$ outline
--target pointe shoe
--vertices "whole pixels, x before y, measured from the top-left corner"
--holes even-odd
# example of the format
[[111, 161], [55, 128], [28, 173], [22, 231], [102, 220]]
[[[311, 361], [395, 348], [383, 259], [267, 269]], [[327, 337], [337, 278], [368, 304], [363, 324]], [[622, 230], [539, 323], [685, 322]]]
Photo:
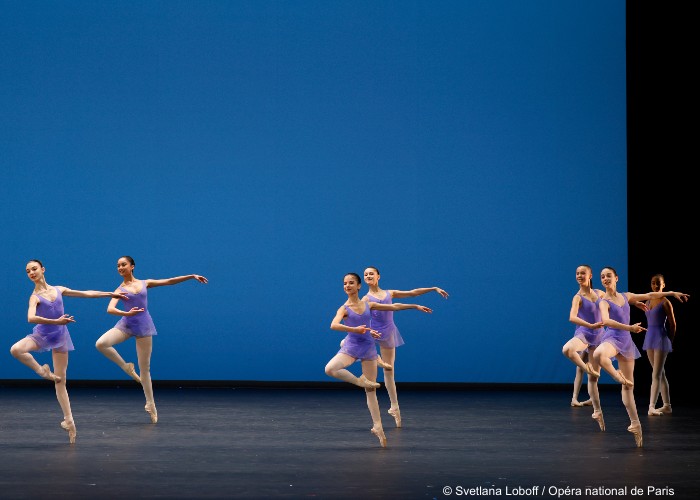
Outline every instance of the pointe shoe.
[[641, 425], [639, 421], [636, 421], [636, 424], [632, 424], [627, 428], [628, 432], [633, 433], [635, 441], [637, 447], [642, 447], [643, 443], [643, 438]]
[[621, 371], [622, 370], [617, 370], [616, 372], [620, 378], [622, 380], [618, 381], [623, 385], [631, 388], [634, 386], [633, 382], [627, 379], [626, 378]]
[[145, 411], [150, 415], [151, 422], [154, 424], [157, 423], [158, 419], [157, 410], [155, 404], [156, 403], [146, 403], [145, 407]]
[[648, 410], [648, 415], [651, 416], [662, 416], [665, 414], [659, 409], [655, 409], [655, 408], [650, 406]]
[[74, 444], [76, 440], [77, 432], [76, 427], [74, 421], [63, 420], [60, 425], [64, 430], [68, 432], [69, 438], [69, 443]]
[[140, 384], [141, 384], [141, 380], [139, 375], [136, 373], [135, 368], [133, 363], [126, 363], [122, 369], [123, 371], [133, 379]]
[[388, 412], [395, 420], [397, 429], [402, 427], [402, 422], [401, 418], [400, 409], [398, 408], [389, 408]]
[[376, 427], [376, 426], [371, 429], [371, 433], [375, 435], [378, 439], [381, 446], [382, 447], [386, 447], [387, 441], [387, 440], [382, 427]]
[[570, 406], [573, 407], [583, 407], [584, 405], [584, 404], [574, 399], [572, 399], [570, 403]]
[[661, 411], [664, 415], [668, 415], [672, 414], [672, 409], [670, 404], [666, 405], [664, 405], [658, 410]]
[[605, 424], [602, 411], [596, 412], [594, 411], [591, 417], [598, 422], [601, 431], [605, 431]]
[[50, 381], [56, 382], [57, 383], [62, 381], [61, 377], [56, 375], [52, 373], [48, 364], [46, 364], [41, 367], [41, 372], [39, 372], [39, 375], [43, 378]]
[[380, 387], [380, 383], [373, 382], [368, 379], [363, 375], [361, 375], [358, 379], [358, 385], [362, 387], [375, 389]]
[[590, 399], [587, 400], [581, 403], [583, 407], [584, 406], [592, 406], [593, 404], [592, 400]]
[[381, 357], [378, 357], [377, 360], [377, 365], [382, 368], [386, 370], [392, 370], [393, 368], [393, 366], [383, 361]]
[[590, 364], [592, 363], [586, 363], [586, 370], [587, 374], [591, 376], [600, 377], [600, 372], [594, 370], [592, 365]]

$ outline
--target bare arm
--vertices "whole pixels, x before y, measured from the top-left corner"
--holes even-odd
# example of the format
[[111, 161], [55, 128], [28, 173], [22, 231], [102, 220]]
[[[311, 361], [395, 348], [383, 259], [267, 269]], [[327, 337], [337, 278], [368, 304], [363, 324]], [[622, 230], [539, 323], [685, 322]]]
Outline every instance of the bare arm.
[[37, 324], [64, 325], [70, 322], [75, 322], [73, 316], [65, 314], [58, 318], [54, 319], [47, 318], [36, 315], [36, 308], [38, 303], [38, 299], [33, 295], [29, 299], [28, 316], [28, 323]]
[[681, 302], [687, 302], [691, 296], [687, 294], [681, 292], [667, 291], [662, 292], [650, 292], [643, 294], [639, 294], [628, 292], [626, 294], [628, 298], [629, 303], [632, 305], [637, 302], [642, 301], [656, 299], [673, 296], [674, 297]]
[[625, 330], [629, 331], [633, 333], [639, 333], [646, 330], [646, 328], [642, 327], [641, 323], [637, 323], [630, 325], [623, 324], [616, 321], [610, 318], [609, 313], [609, 304], [605, 301], [600, 301], [600, 308], [602, 321], [604, 326], [609, 327], [620, 330]]
[[673, 341], [675, 337], [676, 331], [676, 322], [673, 307], [670, 301], [667, 298], [662, 305], [666, 314], [667, 318], [668, 335], [670, 340]]
[[354, 327], [348, 326], [343, 324], [342, 321], [347, 315], [345, 307], [341, 306], [336, 313], [336, 314], [332, 321], [330, 328], [333, 330], [354, 333], [363, 334], [367, 332], [373, 332], [370, 328], [365, 325]]
[[368, 306], [372, 309], [383, 310], [400, 311], [398, 310], [416, 309], [426, 313], [432, 313], [432, 309], [428, 308], [428, 307], [416, 304], [410, 304], [398, 303], [386, 304], [375, 302], [368, 302]]
[[109, 314], [121, 316], [134, 316], [134, 315], [144, 311], [144, 308], [133, 307], [128, 311], [124, 311], [117, 308], [118, 301], [123, 299], [121, 297], [128, 298], [123, 294], [118, 292], [118, 288], [113, 294], [111, 294], [113, 298], [110, 301], [107, 308], [107, 311]]
[[579, 326], [580, 326], [592, 329], [597, 329], [603, 326], [603, 323], [601, 322], [593, 324], [586, 321], [578, 317], [578, 312], [582, 299], [580, 295], [576, 294], [572, 300], [572, 305], [570, 310], [570, 314], [569, 321]]
[[396, 290], [392, 290], [388, 291], [392, 297], [397, 298], [413, 297], [425, 294], [434, 291], [440, 294], [443, 298], [447, 299], [449, 295], [446, 291], [438, 287], [430, 287], [428, 288], [418, 288], [406, 291]]
[[89, 290], [82, 291], [80, 290], [75, 290], [61, 286], [56, 287], [61, 290], [62, 295], [67, 296], [73, 297], [90, 298], [97, 298], [110, 297], [123, 300], [128, 300], [127, 294], [116, 292], [108, 292]]
[[155, 287], [162, 286], [174, 285], [185, 281], [194, 279], [204, 284], [208, 283], [208, 280], [204, 276], [193, 274], [164, 279], [149, 279], [145, 280], [146, 286], [149, 288]]

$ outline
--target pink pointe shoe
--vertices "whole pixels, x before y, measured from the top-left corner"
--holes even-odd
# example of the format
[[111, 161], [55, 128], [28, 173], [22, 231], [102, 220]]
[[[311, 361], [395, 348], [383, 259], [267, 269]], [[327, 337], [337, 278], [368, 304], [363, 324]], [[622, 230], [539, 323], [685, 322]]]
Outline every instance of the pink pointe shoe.
[[617, 373], [620, 379], [619, 382], [623, 385], [631, 388], [634, 386], [633, 382], [627, 379], [621, 371], [622, 370], [617, 370], [616, 374]]
[[149, 414], [151, 421], [151, 423], [156, 424], [158, 421], [158, 417], [157, 410], [155, 405], [156, 404], [152, 402], [150, 403], [146, 403], [145, 407], [145, 411]]
[[665, 415], [671, 415], [672, 413], [672, 409], [670, 404], [664, 404], [663, 407], [658, 411], [660, 411]]
[[600, 373], [599, 371], [595, 371], [591, 363], [586, 363], [586, 373], [590, 376], [600, 377]]
[[136, 373], [134, 363], [126, 363], [122, 369], [123, 371], [133, 379], [140, 384], [141, 384], [141, 380], [139, 375]]
[[396, 425], [397, 429], [402, 427], [402, 422], [401, 417], [400, 410], [397, 406], [397, 408], [389, 408], [388, 412], [395, 420]]
[[632, 423], [626, 430], [634, 435], [636, 446], [641, 448], [643, 444], [643, 438], [641, 424], [638, 420]]
[[393, 366], [392, 365], [385, 362], [383, 360], [381, 357], [378, 357], [377, 360], [377, 365], [382, 368], [386, 370], [393, 370]]
[[648, 415], [651, 416], [662, 416], [664, 415], [663, 411], [660, 410], [662, 409], [656, 409], [652, 406], [649, 406], [648, 411]]
[[375, 389], [380, 387], [380, 384], [376, 382], [373, 382], [368, 379], [363, 375], [362, 375], [356, 380], [358, 380], [358, 384], [360, 387], [369, 388]]
[[63, 420], [60, 425], [64, 430], [68, 432], [69, 438], [69, 444], [75, 444], [77, 433], [75, 424], [73, 420], [67, 421], [69, 420]]
[[601, 431], [605, 431], [605, 423], [603, 418], [603, 414], [602, 410], [597, 412], [595, 410], [591, 416], [591, 417], [598, 422]]
[[57, 383], [61, 382], [61, 377], [56, 375], [52, 373], [48, 364], [46, 364], [41, 367], [41, 371], [37, 373], [43, 378], [50, 381]]
[[382, 427], [379, 427], [375, 426], [371, 429], [371, 433], [375, 435], [378, 439], [381, 446], [381, 447], [385, 448], [387, 443], [387, 440]]

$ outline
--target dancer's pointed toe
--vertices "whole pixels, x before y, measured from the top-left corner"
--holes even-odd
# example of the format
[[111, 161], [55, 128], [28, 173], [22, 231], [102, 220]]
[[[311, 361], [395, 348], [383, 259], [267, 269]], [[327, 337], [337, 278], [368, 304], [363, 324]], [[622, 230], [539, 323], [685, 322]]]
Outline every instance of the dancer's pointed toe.
[[634, 435], [635, 443], [637, 447], [643, 447], [643, 437], [641, 425], [640, 421], [635, 421], [626, 429]]
[[396, 425], [397, 429], [402, 427], [402, 422], [400, 410], [397, 406], [396, 408], [389, 408], [388, 412], [395, 420]]
[[372, 434], [374, 434], [378, 439], [381, 446], [382, 447], [386, 447], [387, 441], [385, 434], [382, 427], [380, 426], [374, 426], [371, 430]]
[[158, 417], [157, 410], [155, 404], [156, 403], [146, 403], [145, 407], [145, 411], [149, 414], [151, 421], [151, 423], [156, 424], [158, 421]]
[[605, 424], [602, 411], [594, 411], [591, 417], [598, 422], [601, 431], [605, 431]]
[[141, 380], [139, 375], [136, 373], [134, 363], [126, 363], [122, 369], [123, 371], [133, 379], [140, 384], [141, 384]]
[[38, 373], [41, 377], [47, 380], [57, 383], [61, 382], [61, 377], [56, 375], [52, 373], [48, 364], [44, 364], [41, 369]]

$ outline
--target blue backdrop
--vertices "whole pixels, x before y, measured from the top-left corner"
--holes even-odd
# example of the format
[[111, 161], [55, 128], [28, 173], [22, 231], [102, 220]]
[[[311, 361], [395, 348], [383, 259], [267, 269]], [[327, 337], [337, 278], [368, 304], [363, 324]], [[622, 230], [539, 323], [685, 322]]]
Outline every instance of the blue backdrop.
[[[9, 347], [32, 330], [25, 313], [32, 288], [24, 269], [29, 258], [44, 261], [48, 284], [111, 291], [121, 283], [115, 262], [124, 253], [135, 257], [137, 278], [163, 278], [198, 272], [211, 280], [207, 286], [194, 281], [149, 290], [149, 307], [157, 328], [152, 361], [153, 379], [297, 381], [327, 381], [323, 370], [344, 335], [328, 328], [336, 310], [346, 299], [342, 286], [343, 273], [378, 266], [385, 290], [439, 285], [450, 293], [448, 301], [433, 293], [411, 300], [434, 308], [432, 316], [408, 310], [394, 316], [406, 342], [397, 352], [397, 381], [570, 383], [575, 368], [560, 352], [575, 328], [568, 320], [577, 264], [593, 265], [595, 280], [604, 264], [618, 268], [621, 291], [627, 284], [625, 45], [625, 1], [594, 1], [253, 1], [49, 2], [3, 1], [0, 19], [0, 138], [2, 235], [0, 280], [7, 285], [2, 303], [6, 352], [0, 363], [0, 380], [37, 377], [9, 355]], [[68, 326], [77, 350], [70, 355], [69, 376], [74, 379], [124, 379], [122, 371], [95, 350], [93, 342], [119, 319], [106, 314], [108, 299], [65, 298], [66, 309], [78, 322]], [[136, 361], [133, 340], [118, 347], [128, 361]]]

